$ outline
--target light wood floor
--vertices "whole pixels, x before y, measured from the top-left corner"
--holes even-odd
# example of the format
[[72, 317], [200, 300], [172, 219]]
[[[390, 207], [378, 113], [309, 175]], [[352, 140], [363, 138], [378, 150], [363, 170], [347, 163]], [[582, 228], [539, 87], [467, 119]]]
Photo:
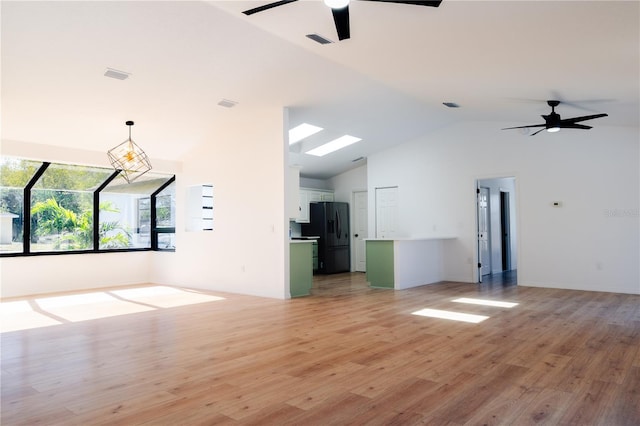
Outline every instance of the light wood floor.
[[[305, 425], [472, 425], [493, 424], [516, 425], [640, 425], [640, 296], [507, 286], [443, 283], [398, 292], [368, 289], [361, 273], [318, 277], [311, 297], [285, 301], [227, 294], [206, 295], [187, 291], [178, 295], [107, 291], [109, 297], [142, 307], [140, 312], [124, 309], [124, 315], [102, 318], [99, 298], [85, 305], [90, 320], [83, 320], [64, 299], [27, 300], [31, 307], [51, 316], [58, 324], [2, 333], [2, 424], [85, 425], [113, 424], [192, 425], [206, 424]], [[411, 314], [426, 309], [488, 316], [478, 324]], [[461, 298], [519, 303], [511, 308], [453, 302]]]

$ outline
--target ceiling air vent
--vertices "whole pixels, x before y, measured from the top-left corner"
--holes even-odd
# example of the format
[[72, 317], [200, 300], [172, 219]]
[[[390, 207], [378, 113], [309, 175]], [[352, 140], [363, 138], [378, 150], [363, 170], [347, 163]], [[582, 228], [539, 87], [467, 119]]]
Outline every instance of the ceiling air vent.
[[318, 34], [314, 33], [312, 34], [307, 34], [306, 37], [320, 44], [329, 44], [334, 42]]
[[443, 105], [447, 106], [449, 108], [459, 108], [459, 105], [457, 103], [451, 102], [443, 102]]
[[231, 108], [238, 104], [237, 103], [237, 102], [230, 100], [226, 99], [222, 99], [222, 100], [218, 102], [218, 105], [226, 108]]
[[131, 74], [127, 72], [121, 71], [114, 69], [110, 68], [106, 68], [105, 73], [104, 71], [104, 76], [120, 80], [124, 80], [128, 78]]

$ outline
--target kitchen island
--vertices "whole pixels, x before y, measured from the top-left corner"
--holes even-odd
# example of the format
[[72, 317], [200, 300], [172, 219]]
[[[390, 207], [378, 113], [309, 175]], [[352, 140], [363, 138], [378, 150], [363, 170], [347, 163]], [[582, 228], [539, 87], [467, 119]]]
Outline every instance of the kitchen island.
[[370, 286], [378, 288], [405, 289], [438, 282], [443, 280], [443, 245], [445, 240], [453, 239], [453, 237], [436, 237], [428, 238], [366, 239], [366, 276]]
[[313, 245], [316, 240], [308, 239], [304, 239], [298, 240], [294, 239], [290, 241], [290, 298], [299, 297], [309, 295], [313, 279]]

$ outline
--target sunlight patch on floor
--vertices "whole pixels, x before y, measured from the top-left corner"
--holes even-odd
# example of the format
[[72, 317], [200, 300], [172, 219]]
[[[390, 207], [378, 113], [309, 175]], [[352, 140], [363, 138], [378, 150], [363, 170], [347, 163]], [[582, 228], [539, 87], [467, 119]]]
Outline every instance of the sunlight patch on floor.
[[139, 287], [54, 296], [5, 301], [0, 303], [0, 332], [24, 330], [55, 325], [71, 322], [84, 321], [182, 306], [224, 300], [224, 298], [191, 290], [165, 286], [145, 286]]
[[488, 316], [471, 314], [449, 311], [430, 309], [421, 309], [423, 310], [416, 311], [411, 314], [415, 315], [434, 318], [452, 320], [465, 322], [472, 323], [478, 323], [483, 321], [489, 318]]
[[120, 300], [104, 292], [98, 293], [88, 293], [64, 296], [41, 298], [34, 299], [35, 304], [46, 314], [50, 314], [54, 316], [70, 322], [76, 322], [142, 312], [154, 310], [157, 308]]
[[498, 301], [481, 299], [469, 298], [460, 298], [453, 300], [453, 302], [479, 305], [497, 307], [511, 308], [518, 305], [518, 303], [510, 302]]
[[0, 332], [7, 332], [37, 328], [60, 324], [63, 323], [48, 316], [34, 311], [28, 301], [23, 300], [4, 302], [0, 304]]
[[152, 305], [161, 308], [166, 308], [182, 306], [215, 301], [224, 300], [224, 298], [216, 296], [165, 286], [154, 286], [150, 287], [144, 287], [110, 291], [110, 293], [127, 300]]

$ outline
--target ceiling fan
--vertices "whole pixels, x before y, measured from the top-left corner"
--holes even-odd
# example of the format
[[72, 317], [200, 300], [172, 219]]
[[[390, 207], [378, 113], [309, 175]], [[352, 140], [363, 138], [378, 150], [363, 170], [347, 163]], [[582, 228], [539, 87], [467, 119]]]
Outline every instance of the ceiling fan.
[[562, 120], [560, 115], [554, 111], [555, 109], [561, 102], [557, 100], [548, 100], [547, 104], [553, 109], [549, 115], [542, 115], [545, 121], [544, 124], [529, 125], [505, 128], [501, 130], [514, 129], [532, 128], [541, 127], [541, 129], [531, 134], [531, 137], [546, 129], [549, 132], [556, 132], [563, 128], [582, 129], [588, 130], [593, 127], [581, 124], [577, 124], [578, 122], [609, 116], [606, 113], [563, 119]]
[[[339, 40], [350, 39], [349, 10], [349, 0], [324, 0], [324, 3], [331, 8], [338, 36]], [[258, 7], [247, 10], [243, 12], [246, 15], [250, 15], [290, 3], [294, 2], [299, 0], [281, 0]], [[422, 1], [383, 0], [365, 0], [368, 1], [372, 1], [407, 4], [435, 7], [439, 6], [442, 0]]]

